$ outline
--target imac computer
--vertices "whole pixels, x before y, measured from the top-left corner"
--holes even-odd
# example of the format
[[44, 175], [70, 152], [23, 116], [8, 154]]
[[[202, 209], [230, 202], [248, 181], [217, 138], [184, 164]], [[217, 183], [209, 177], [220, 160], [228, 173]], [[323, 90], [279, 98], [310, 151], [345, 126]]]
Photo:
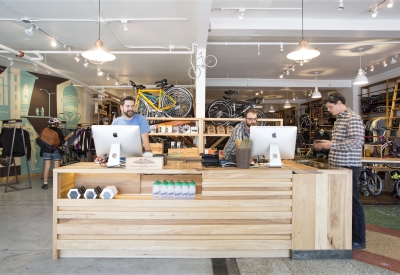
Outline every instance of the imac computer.
[[104, 156], [108, 155], [108, 160], [107, 167], [116, 167], [120, 166], [120, 157], [140, 157], [143, 155], [142, 150], [142, 144], [141, 139], [140, 130], [139, 126], [131, 125], [94, 125], [90, 128], [92, 128], [93, 137], [97, 156]]
[[295, 149], [297, 133], [297, 127], [293, 126], [252, 126], [250, 129], [250, 139], [252, 142], [251, 157], [256, 158], [259, 156], [265, 156], [266, 159], [269, 159], [269, 167], [282, 167], [281, 159], [293, 159], [295, 154]]

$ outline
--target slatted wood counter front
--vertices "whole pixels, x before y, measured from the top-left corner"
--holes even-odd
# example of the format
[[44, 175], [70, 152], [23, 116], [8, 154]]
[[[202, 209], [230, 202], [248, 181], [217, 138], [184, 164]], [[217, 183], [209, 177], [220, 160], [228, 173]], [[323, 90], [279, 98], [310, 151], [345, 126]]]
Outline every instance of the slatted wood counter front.
[[[290, 257], [291, 250], [351, 250], [351, 170], [329, 170], [329, 173], [302, 165], [287, 162], [284, 168], [258, 168], [248, 169], [226, 168], [204, 168], [198, 163], [175, 163], [169, 164], [162, 170], [144, 170], [108, 169], [92, 163], [80, 163], [54, 169], [53, 258], [64, 257], [111, 257], [188, 258], [269, 257]], [[151, 195], [152, 183], [156, 180], [195, 180], [197, 187], [197, 200], [153, 200]], [[114, 200], [74, 200], [66, 198], [70, 188], [82, 185], [86, 187], [115, 185], [119, 192]]]

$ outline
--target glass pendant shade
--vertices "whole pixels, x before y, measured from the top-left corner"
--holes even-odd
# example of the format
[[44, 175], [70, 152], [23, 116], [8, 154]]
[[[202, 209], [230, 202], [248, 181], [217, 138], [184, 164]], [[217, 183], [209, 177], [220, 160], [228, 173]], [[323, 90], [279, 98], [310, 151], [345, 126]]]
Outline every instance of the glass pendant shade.
[[287, 58], [293, 60], [298, 63], [302, 64], [307, 62], [314, 58], [319, 56], [320, 54], [319, 50], [312, 49], [307, 45], [307, 41], [303, 38], [299, 43], [299, 45], [297, 49], [287, 55]]
[[285, 110], [286, 109], [291, 108], [291, 106], [288, 100], [287, 99], [284, 105]]
[[275, 111], [272, 105], [269, 110], [269, 112], [274, 113]]
[[362, 69], [359, 69], [358, 74], [354, 80], [353, 84], [355, 85], [359, 85], [366, 84], [368, 83], [368, 79], [364, 74]]
[[322, 96], [320, 92], [319, 93], [318, 88], [317, 86], [312, 94], [311, 98], [321, 98]]
[[104, 62], [111, 61], [115, 59], [115, 56], [107, 51], [103, 48], [103, 44], [101, 40], [97, 40], [94, 47], [89, 50], [82, 53], [82, 56], [88, 60], [89, 60], [97, 64], [100, 63], [100, 64]]

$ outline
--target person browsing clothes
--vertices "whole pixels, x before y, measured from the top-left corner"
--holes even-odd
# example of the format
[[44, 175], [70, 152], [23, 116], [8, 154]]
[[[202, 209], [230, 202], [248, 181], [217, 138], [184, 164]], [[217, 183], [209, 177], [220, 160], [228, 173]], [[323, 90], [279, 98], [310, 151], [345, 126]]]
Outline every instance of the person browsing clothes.
[[[142, 144], [146, 152], [152, 152], [150, 145], [149, 138], [150, 127], [145, 117], [139, 114], [136, 114], [134, 107], [135, 102], [133, 96], [123, 96], [120, 100], [120, 108], [122, 116], [118, 117], [119, 118], [114, 119], [111, 125], [136, 125], [140, 127], [140, 132], [141, 136]], [[95, 162], [106, 162], [106, 158], [98, 156], [95, 160]]]
[[258, 117], [257, 118], [257, 113], [254, 109], [250, 109], [245, 112], [244, 117], [244, 121], [237, 124], [234, 129], [230, 137], [223, 150], [223, 157], [230, 162], [236, 162], [236, 157], [235, 153], [236, 147], [236, 140], [239, 139], [241, 140], [250, 138], [250, 127], [256, 125]]
[[330, 149], [329, 156], [329, 163], [333, 165], [344, 167], [352, 170], [352, 245], [353, 249], [366, 249], [366, 237], [365, 216], [363, 207], [360, 198], [358, 188], [359, 181], [362, 165], [361, 161], [365, 130], [361, 117], [345, 105], [346, 100], [342, 94], [338, 92], [331, 92], [323, 99], [323, 103], [331, 114], [336, 116], [336, 120], [333, 128], [331, 140], [317, 140], [314, 144], [315, 150]]

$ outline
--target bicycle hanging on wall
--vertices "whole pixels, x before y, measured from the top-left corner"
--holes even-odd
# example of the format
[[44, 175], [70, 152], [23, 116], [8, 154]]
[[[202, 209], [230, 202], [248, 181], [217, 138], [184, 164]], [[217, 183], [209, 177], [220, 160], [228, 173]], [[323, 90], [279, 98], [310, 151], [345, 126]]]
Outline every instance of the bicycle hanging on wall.
[[176, 87], [173, 85], [168, 85], [167, 79], [165, 79], [155, 82], [157, 89], [146, 89], [146, 87], [142, 85], [137, 85], [132, 81], [130, 81], [134, 89], [136, 89], [137, 93], [135, 101], [135, 109], [137, 113], [147, 117], [192, 117], [193, 98], [191, 92], [182, 87]]
[[195, 54], [190, 56], [190, 62], [191, 66], [188, 71], [188, 73], [189, 77], [193, 79], [197, 79], [201, 74], [202, 69], [212, 68], [216, 66], [217, 62], [217, 58], [216, 57], [212, 55], [208, 55], [205, 57], [202, 56], [202, 53], [200, 53], [198, 58], [194, 59]]
[[[256, 104], [260, 104], [263, 98], [251, 97], [246, 100], [239, 100], [235, 99], [234, 95], [240, 93], [237, 91], [233, 91], [229, 90], [224, 92], [229, 97], [223, 96], [223, 100], [219, 99], [214, 101], [208, 106], [206, 114], [210, 118], [239, 118], [244, 117], [245, 112], [250, 109], [255, 109], [257, 113], [257, 117], [261, 119], [266, 119], [267, 117], [263, 111], [256, 108]], [[234, 124], [236, 122], [228, 121], [212, 121], [213, 124], [226, 126], [230, 124]], [[267, 125], [267, 122], [257, 122], [257, 125], [262, 126]]]

